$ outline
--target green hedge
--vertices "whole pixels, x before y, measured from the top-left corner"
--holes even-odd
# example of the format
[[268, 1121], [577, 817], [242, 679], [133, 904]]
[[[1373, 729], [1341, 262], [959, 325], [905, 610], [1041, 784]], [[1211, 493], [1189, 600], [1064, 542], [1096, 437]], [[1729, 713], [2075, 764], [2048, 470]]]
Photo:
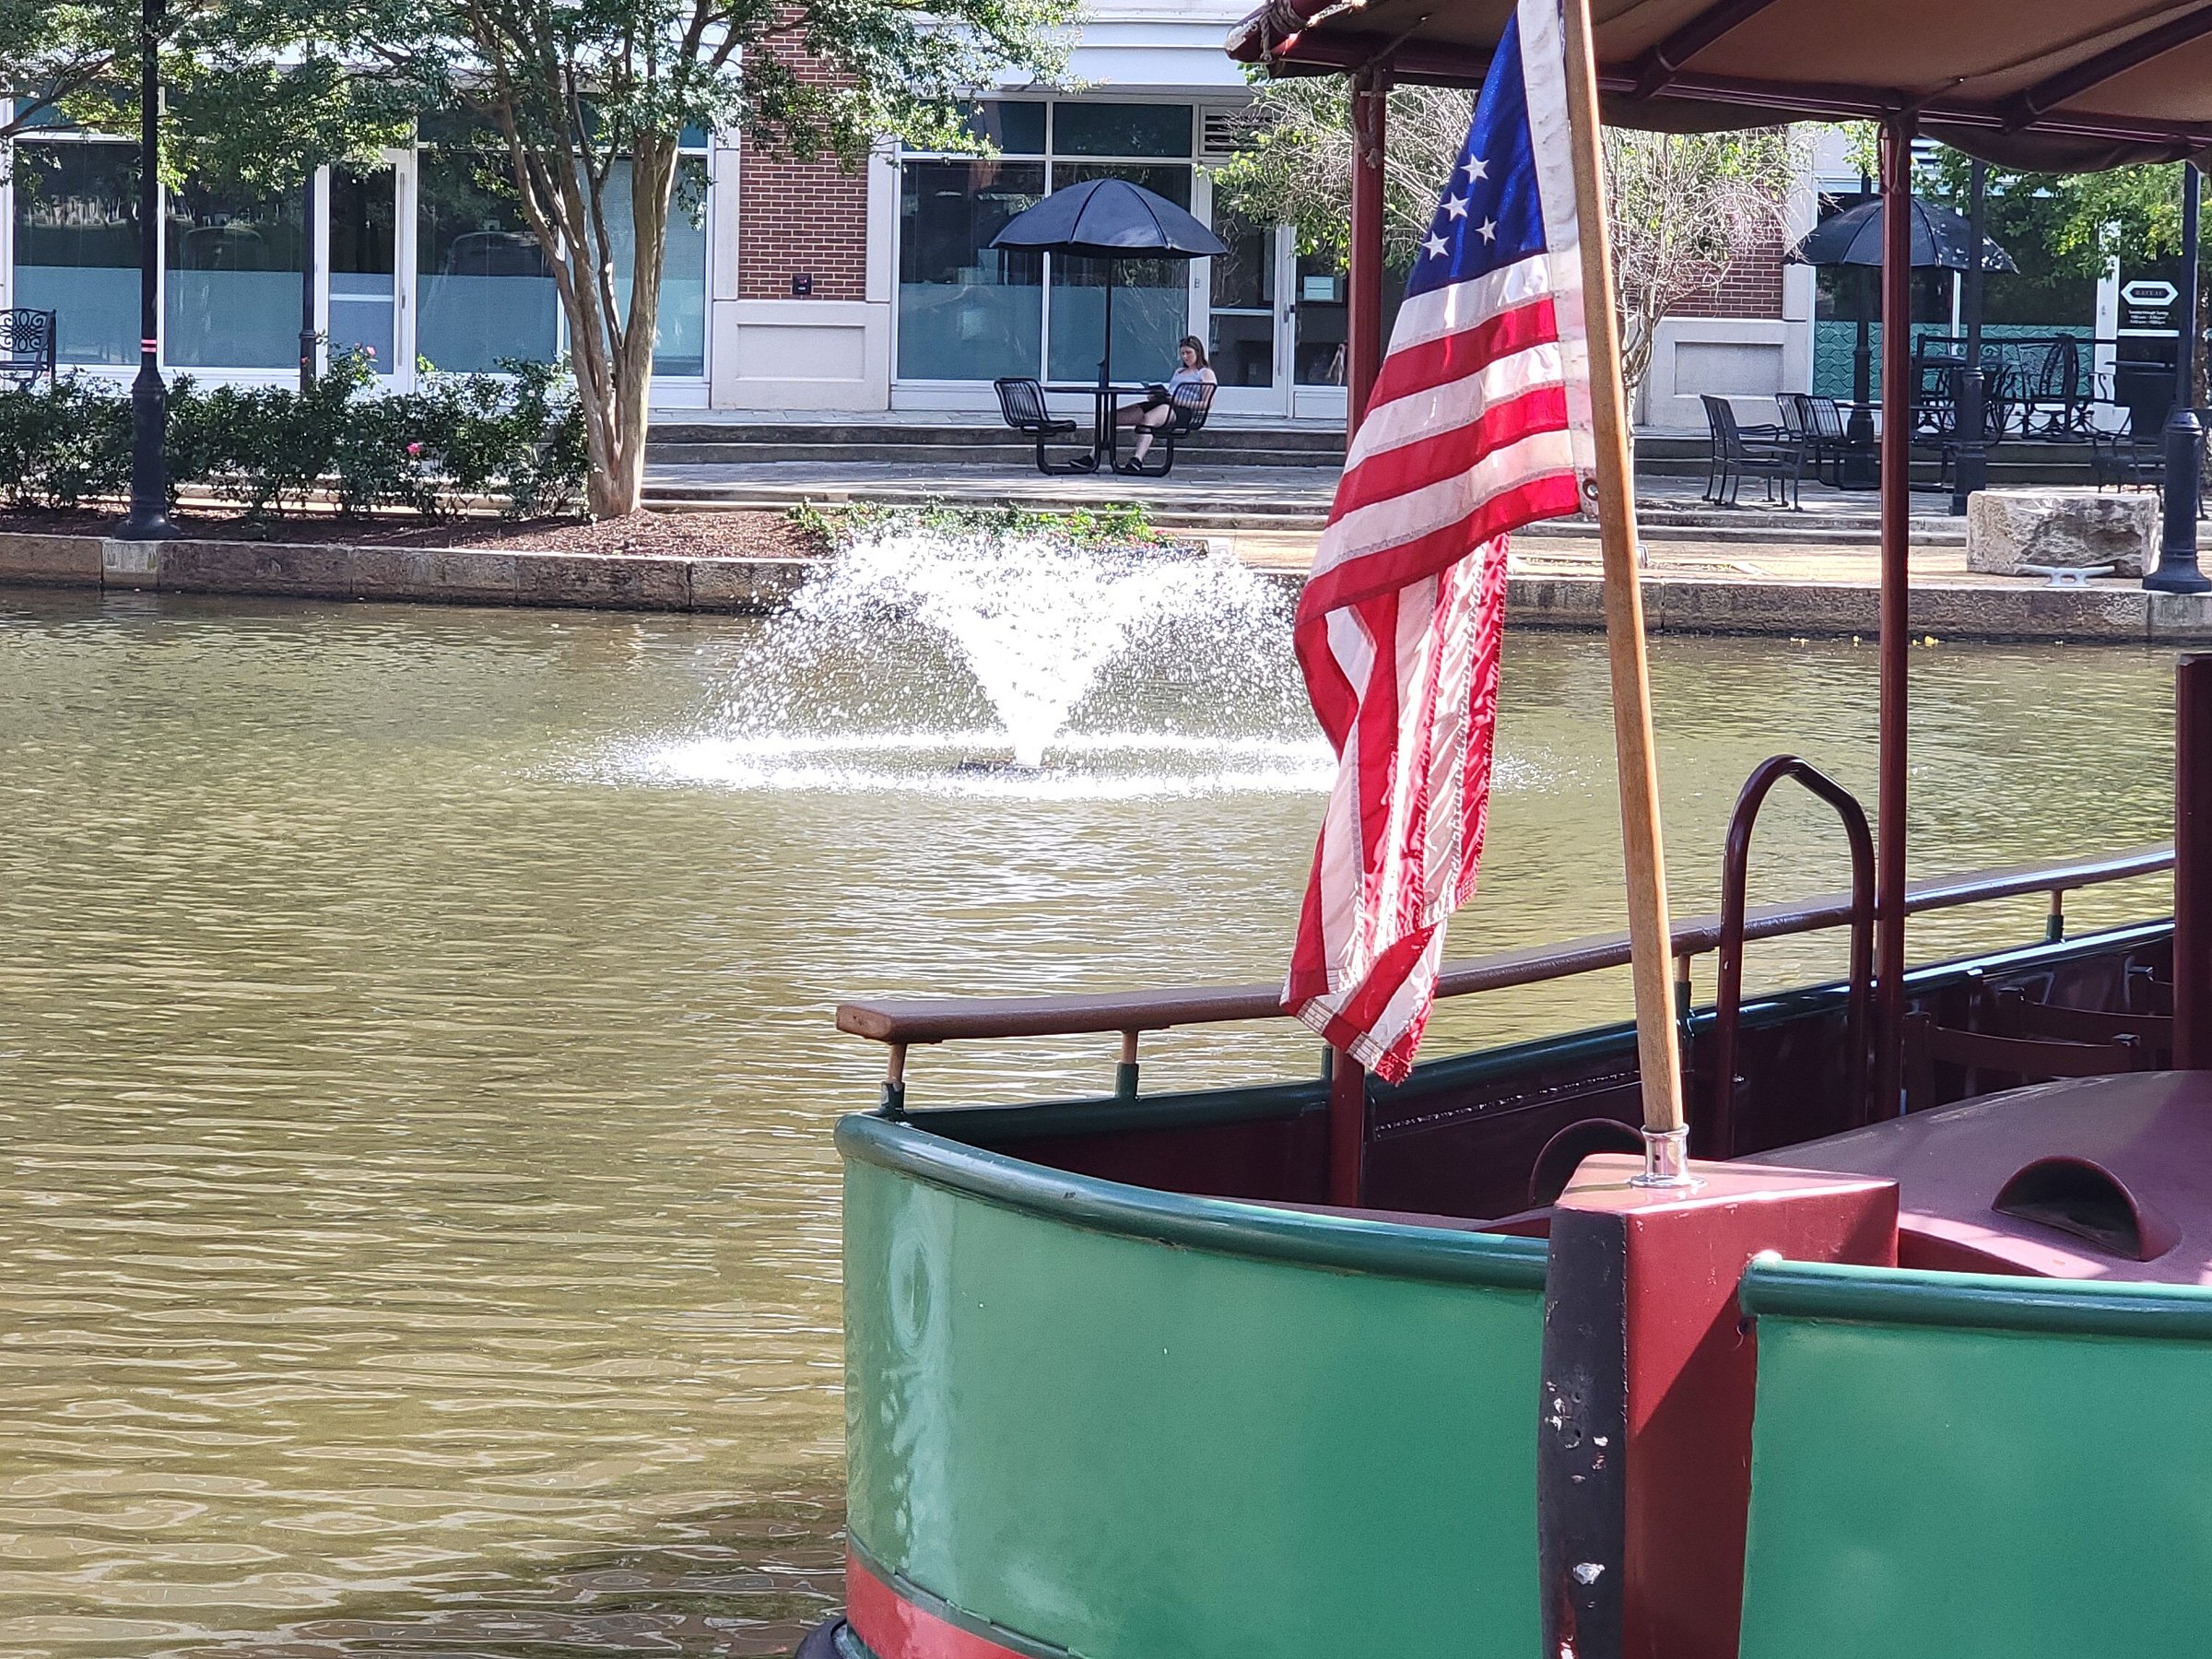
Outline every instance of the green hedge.
[[[417, 393], [377, 394], [366, 358], [340, 357], [306, 394], [288, 387], [200, 387], [186, 376], [171, 384], [167, 408], [171, 503], [182, 489], [211, 493], [261, 517], [298, 511], [320, 490], [347, 515], [395, 509], [440, 516], [488, 499], [512, 517], [558, 513], [573, 508], [586, 472], [582, 418], [561, 371], [544, 364], [509, 363], [506, 376], [437, 377]], [[0, 489], [10, 507], [66, 509], [128, 494], [131, 468], [131, 411], [128, 392], [110, 381], [72, 374], [47, 387], [0, 391]]]

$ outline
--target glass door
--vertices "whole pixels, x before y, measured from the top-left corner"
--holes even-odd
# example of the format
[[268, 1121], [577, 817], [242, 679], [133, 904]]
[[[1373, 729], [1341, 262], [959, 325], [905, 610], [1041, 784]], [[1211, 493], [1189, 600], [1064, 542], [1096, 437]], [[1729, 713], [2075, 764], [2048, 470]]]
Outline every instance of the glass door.
[[329, 169], [328, 289], [328, 346], [333, 358], [347, 352], [365, 353], [378, 376], [389, 379], [403, 371], [399, 335], [401, 288], [395, 275], [398, 265], [398, 170], [390, 162], [365, 166], [339, 165]]
[[1347, 275], [1336, 260], [1315, 255], [1300, 255], [1295, 261], [1293, 370], [1293, 413], [1302, 418], [1344, 419], [1347, 406], [1346, 391], [1348, 329]]
[[1224, 411], [1278, 416], [1287, 412], [1280, 349], [1282, 314], [1282, 246], [1288, 233], [1279, 227], [1256, 225], [1225, 205], [1215, 206], [1213, 227], [1230, 251], [1210, 260], [1207, 338], [1211, 361], [1219, 383], [1216, 405]]

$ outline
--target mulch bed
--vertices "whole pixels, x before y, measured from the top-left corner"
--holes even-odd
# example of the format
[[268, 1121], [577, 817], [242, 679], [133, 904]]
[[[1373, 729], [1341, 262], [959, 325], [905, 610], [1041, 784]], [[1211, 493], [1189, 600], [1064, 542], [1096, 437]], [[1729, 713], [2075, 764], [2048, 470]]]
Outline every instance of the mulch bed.
[[[215, 512], [183, 511], [172, 516], [181, 536], [196, 539], [550, 552], [679, 559], [812, 557], [825, 551], [820, 540], [781, 512], [742, 511], [662, 513], [648, 512], [596, 522], [576, 519], [513, 521], [471, 516], [441, 521], [401, 516], [344, 519], [332, 514], [309, 513], [271, 520]], [[110, 534], [119, 515], [110, 511], [0, 512], [0, 532], [96, 535]]]

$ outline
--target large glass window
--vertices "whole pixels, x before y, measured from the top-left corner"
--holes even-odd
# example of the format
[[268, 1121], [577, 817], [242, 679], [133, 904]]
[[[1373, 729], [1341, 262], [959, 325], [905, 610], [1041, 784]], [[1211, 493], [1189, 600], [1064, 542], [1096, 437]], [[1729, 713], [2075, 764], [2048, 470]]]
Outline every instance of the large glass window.
[[42, 141], [18, 144], [14, 159], [15, 304], [56, 312], [59, 359], [63, 363], [124, 366], [137, 362], [140, 300], [136, 152], [135, 147], [112, 143]]
[[1010, 218], [1042, 197], [1046, 171], [1041, 162], [908, 160], [901, 171], [898, 374], [904, 379], [982, 380], [1037, 374], [1041, 334], [1041, 256], [991, 249], [987, 244]]
[[1193, 153], [1193, 115], [1188, 104], [1147, 104], [1064, 101], [1053, 104], [1053, 153], [1064, 156], [1190, 158]]
[[[653, 364], [658, 375], [701, 377], [705, 371], [707, 243], [706, 217], [706, 164], [703, 158], [681, 158], [668, 222]], [[631, 210], [629, 163], [618, 162], [610, 173], [606, 193], [606, 209], [614, 254], [618, 304], [628, 308], [634, 268], [634, 230]]]
[[439, 371], [495, 371], [507, 359], [547, 361], [559, 355], [558, 294], [549, 269], [511, 193], [500, 189], [488, 166], [466, 151], [426, 147], [419, 152], [418, 258], [418, 355]]
[[[902, 380], [980, 381], [1009, 374], [1088, 382], [1096, 377], [1104, 348], [1109, 272], [1112, 279], [1112, 376], [1124, 380], [1163, 381], [1176, 365], [1176, 343], [1190, 330], [1191, 266], [1178, 260], [1104, 260], [998, 253], [986, 245], [1009, 218], [1053, 189], [1103, 177], [1126, 178], [1188, 209], [1193, 199], [1193, 112], [1190, 105], [989, 100], [974, 107], [969, 126], [1002, 152], [994, 159], [902, 157], [896, 377]], [[1273, 360], [1264, 338], [1255, 347], [1269, 375]], [[1273, 323], [1231, 325], [1265, 335]]]
[[389, 167], [357, 168], [341, 166], [331, 169], [329, 218], [329, 341], [331, 353], [367, 350], [378, 373], [391, 373], [394, 368], [396, 199], [394, 171]]
[[[1096, 379], [1106, 338], [1108, 279], [1112, 282], [1111, 379], [1163, 382], [1178, 365], [1176, 345], [1188, 332], [1190, 264], [1167, 258], [1107, 260], [1057, 255], [1052, 257], [1051, 334], [1046, 377], [1061, 382]], [[1109, 176], [1128, 180], [1187, 209], [1191, 201], [1192, 170], [1184, 165], [1056, 163], [1052, 173], [1054, 189]]]
[[168, 195], [166, 213], [166, 361], [189, 368], [297, 368], [302, 312], [303, 238], [300, 196], [297, 192], [260, 201], [236, 197], [189, 181]]

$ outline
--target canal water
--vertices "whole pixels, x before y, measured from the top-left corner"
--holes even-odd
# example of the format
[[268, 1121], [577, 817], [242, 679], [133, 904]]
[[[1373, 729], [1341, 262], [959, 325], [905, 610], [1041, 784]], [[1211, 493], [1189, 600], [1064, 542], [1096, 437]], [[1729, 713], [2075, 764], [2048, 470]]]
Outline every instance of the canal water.
[[[1279, 976], [1329, 769], [1280, 662], [1279, 614], [1241, 618], [1265, 650], [1231, 674], [1169, 649], [1108, 665], [1037, 772], [1008, 770], [993, 710], [953, 650], [884, 621], [796, 652], [748, 620], [0, 594], [0, 1652], [27, 1658], [781, 1653], [839, 1597], [840, 1369], [835, 1116], [871, 1102], [881, 1055], [830, 1028], [841, 994], [1065, 991]], [[2114, 849], [2162, 838], [2171, 814], [2171, 656], [2147, 651], [1916, 647], [1912, 825], [1921, 872]], [[1604, 651], [1595, 639], [1521, 632], [1508, 641], [1499, 789], [1481, 895], [1452, 931], [1457, 956], [1620, 925]], [[1751, 764], [1789, 748], [1872, 798], [1872, 644], [1662, 639], [1653, 653], [1677, 912], [1711, 906], [1726, 811]], [[916, 1103], [1107, 1087], [1112, 1043], [1089, 1041], [917, 1053]], [[1627, 989], [1617, 974], [1443, 1011], [1429, 1050], [1619, 1018]], [[1163, 1041], [1147, 1049], [1149, 1082], [1302, 1072], [1314, 1046], [1267, 1025]], [[1755, 898], [1833, 888], [1844, 875], [1837, 836], [1818, 814], [1779, 795], [1756, 853]], [[2041, 904], [2033, 900], [1917, 931], [1920, 951], [2041, 935]], [[1755, 947], [1751, 980], [1771, 985], [1831, 971], [1837, 944]], [[2164, 908], [2155, 883], [2077, 903], [2077, 924]]]

